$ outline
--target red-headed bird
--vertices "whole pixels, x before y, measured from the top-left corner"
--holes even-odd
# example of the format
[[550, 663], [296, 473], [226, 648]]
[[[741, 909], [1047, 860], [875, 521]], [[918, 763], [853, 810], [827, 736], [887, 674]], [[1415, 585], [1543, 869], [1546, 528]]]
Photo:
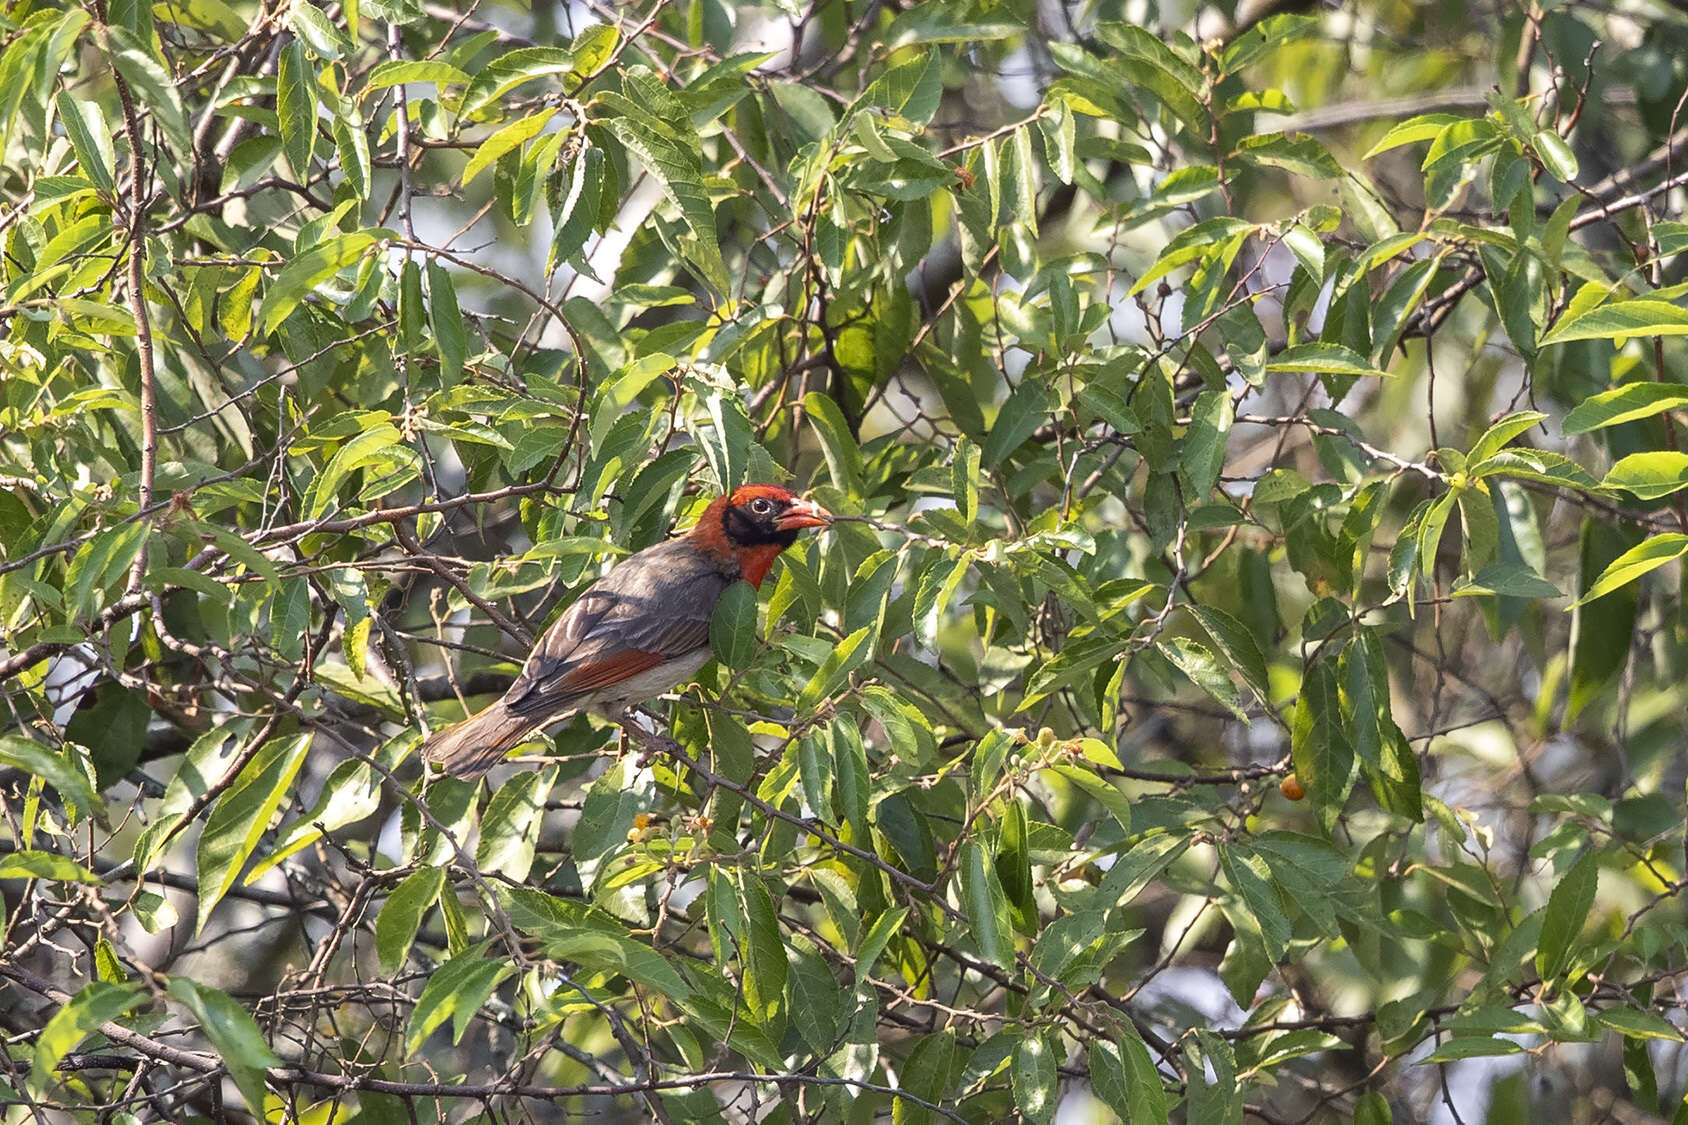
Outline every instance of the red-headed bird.
[[806, 528], [829, 525], [833, 517], [825, 509], [777, 485], [749, 483], [712, 502], [686, 536], [651, 546], [620, 562], [568, 607], [541, 639], [504, 696], [471, 717], [428, 738], [422, 757], [450, 774], [467, 779], [479, 778], [536, 729], [564, 715], [590, 709], [615, 714], [688, 680], [710, 659], [710, 617], [722, 593], [740, 578], [758, 588], [779, 554]]

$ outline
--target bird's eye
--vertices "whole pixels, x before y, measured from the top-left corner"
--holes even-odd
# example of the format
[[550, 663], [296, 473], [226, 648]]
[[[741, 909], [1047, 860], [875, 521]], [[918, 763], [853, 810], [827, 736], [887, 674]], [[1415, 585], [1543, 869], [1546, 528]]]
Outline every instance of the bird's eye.
[[770, 500], [764, 497], [758, 497], [750, 501], [749, 506], [750, 510], [755, 514], [764, 516], [769, 514], [773, 511], [774, 505]]

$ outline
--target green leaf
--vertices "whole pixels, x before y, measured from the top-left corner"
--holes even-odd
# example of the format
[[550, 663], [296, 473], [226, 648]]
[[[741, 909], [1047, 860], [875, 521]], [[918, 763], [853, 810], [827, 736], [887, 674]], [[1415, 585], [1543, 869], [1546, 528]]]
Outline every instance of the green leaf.
[[312, 156], [314, 152], [319, 105], [315, 71], [307, 55], [304, 43], [296, 38], [281, 51], [277, 75], [277, 114], [284, 152], [298, 181], [309, 182]]
[[1518, 562], [1494, 562], [1485, 566], [1469, 580], [1457, 580], [1451, 592], [1453, 597], [1484, 595], [1529, 598], [1554, 598], [1565, 596], [1554, 584], [1542, 578], [1526, 564]]
[[835, 487], [851, 495], [859, 495], [861, 491], [862, 462], [858, 443], [851, 434], [843, 414], [833, 400], [822, 392], [810, 391], [803, 399], [804, 410], [820, 442], [830, 478]]
[[1191, 603], [1188, 607], [1213, 641], [1216, 648], [1233, 670], [1240, 674], [1245, 683], [1263, 705], [1270, 705], [1271, 697], [1267, 664], [1254, 635], [1243, 623], [1224, 611], [1208, 606]]
[[1671, 336], [1688, 334], [1688, 308], [1654, 298], [1638, 298], [1600, 305], [1577, 312], [1574, 305], [1541, 337], [1540, 346], [1582, 340], [1622, 340], [1634, 336]]
[[1185, 637], [1174, 637], [1155, 641], [1155, 649], [1241, 721], [1247, 719], [1247, 712], [1242, 698], [1228, 672], [1204, 645]]
[[1478, 1057], [1506, 1056], [1522, 1052], [1524, 1047], [1511, 1040], [1483, 1036], [1479, 1037], [1452, 1037], [1416, 1062], [1423, 1066]]
[[1688, 535], [1673, 532], [1661, 534], [1649, 539], [1626, 551], [1605, 568], [1572, 607], [1580, 607], [1631, 583], [1646, 573], [1688, 554]]
[[[617, 112], [604, 123], [647, 171], [669, 201], [677, 208], [692, 237], [682, 248], [690, 262], [697, 267], [703, 279], [725, 299], [733, 290], [719, 244], [714, 208], [703, 180], [696, 134], [689, 131], [689, 123], [667, 123], [644, 106], [657, 106], [672, 96], [644, 67], [633, 67], [623, 74], [629, 95], [599, 94], [599, 101]], [[645, 104], [629, 100], [639, 96]]]
[[1551, 130], [1541, 130], [1534, 136], [1532, 145], [1547, 172], [1562, 182], [1569, 183], [1575, 179], [1578, 173], [1578, 163], [1573, 151], [1563, 138]]
[[409, 450], [400, 446], [402, 436], [398, 428], [389, 423], [383, 422], [370, 426], [339, 446], [321, 473], [313, 480], [307, 495], [305, 507], [310, 518], [322, 517], [337, 501], [339, 489], [350, 474], [370, 464], [387, 458], [391, 449], [400, 447], [400, 454], [408, 454]]
[[465, 361], [469, 353], [469, 336], [450, 273], [436, 262], [430, 262], [427, 267], [430, 318], [441, 363], [441, 381], [447, 389], [461, 380]]
[[941, 556], [933, 559], [922, 572], [918, 584], [913, 610], [914, 638], [929, 647], [935, 643], [944, 610], [954, 595], [970, 566], [970, 556], [964, 553], [952, 560]]
[[908, 908], [897, 907], [880, 914], [862, 937], [855, 953], [854, 982], [859, 989], [872, 971], [877, 961], [892, 937], [900, 933], [908, 914]]
[[195, 934], [201, 933], [214, 907], [235, 882], [298, 774], [312, 739], [308, 732], [269, 739], [243, 768], [234, 781], [213, 806], [197, 844], [198, 911]]
[[499, 983], [513, 972], [513, 966], [504, 959], [488, 959], [484, 954], [490, 942], [481, 942], [452, 957], [428, 978], [412, 1012], [405, 1036], [405, 1055], [413, 1056], [430, 1034], [448, 1019], [453, 1020], [453, 1043], [459, 1042], [473, 1017], [485, 1003]]
[[1441, 135], [1448, 126], [1465, 119], [1451, 113], [1432, 113], [1413, 117], [1392, 127], [1361, 159], [1368, 160], [1394, 148], [1407, 144], [1431, 140]]
[[341, 169], [357, 198], [366, 200], [369, 196], [372, 173], [372, 162], [365, 122], [352, 104], [347, 101], [345, 111], [336, 114], [330, 122]]
[[1034, 433], [1047, 420], [1050, 398], [1048, 389], [1039, 379], [1025, 378], [999, 409], [982, 443], [981, 462], [986, 468], [995, 468]]
[[1631, 1039], [1663, 1039], [1681, 1042], [1683, 1038], [1682, 1031], [1656, 1012], [1628, 1006], [1615, 1006], [1592, 1014], [1595, 1021]]
[[1049, 1125], [1054, 1119], [1058, 1096], [1058, 1058], [1050, 1040], [1042, 1035], [1027, 1033], [1014, 1046], [1010, 1071], [1014, 1100], [1024, 1118], [1039, 1125]]
[[839, 800], [854, 841], [870, 840], [868, 819], [872, 800], [872, 783], [865, 748], [853, 717], [846, 713], [830, 724], [827, 731], [830, 748], [830, 764], [837, 783]]
[[1600, 482], [1600, 487], [1606, 489], [1622, 489], [1643, 500], [1654, 500], [1674, 493], [1688, 487], [1688, 453], [1661, 450], [1631, 454], [1620, 459]]
[[[1598, 607], [1577, 603], [1572, 608], [1570, 686], [1564, 723], [1571, 725], [1585, 706], [1599, 696], [1617, 677], [1628, 660], [1636, 622], [1638, 605], [1637, 592], [1626, 584], [1607, 594]], [[1584, 519], [1579, 537], [1579, 594], [1587, 594], [1595, 581], [1620, 557], [1636, 546], [1639, 532], [1629, 528], [1618, 529], [1592, 518]]]
[[1593, 395], [1579, 403], [1565, 417], [1563, 431], [1567, 436], [1583, 433], [1680, 409], [1688, 405], [1688, 387], [1673, 383], [1637, 382]]
[[1343, 732], [1338, 684], [1328, 659], [1310, 664], [1305, 671], [1292, 725], [1292, 759], [1296, 774], [1327, 830], [1334, 822], [1346, 802], [1354, 780], [1356, 757]]
[[1350, 348], [1334, 343], [1310, 342], [1287, 347], [1266, 364], [1266, 371], [1277, 373], [1311, 373], [1325, 375], [1336, 375], [1386, 377], [1389, 373], [1373, 366], [1366, 358]]
[[1565, 970], [1573, 944], [1583, 929], [1593, 905], [1598, 883], [1598, 864], [1596, 852], [1589, 848], [1571, 867], [1552, 890], [1546, 907], [1535, 958], [1536, 970], [1544, 981], [1555, 979]]
[[1191, 411], [1191, 422], [1182, 444], [1180, 459], [1180, 468], [1188, 489], [1185, 498], [1191, 502], [1206, 497], [1216, 484], [1224, 464], [1227, 442], [1234, 416], [1233, 402], [1227, 391], [1202, 391]]
[[81, 864], [58, 853], [39, 850], [22, 850], [0, 854], [0, 879], [45, 879], [55, 881], [98, 885], [102, 882], [99, 876]]
[[748, 667], [760, 645], [757, 633], [758, 604], [756, 590], [747, 582], [740, 581], [732, 584], [723, 592], [712, 613], [710, 623], [710, 645], [715, 658], [728, 668], [736, 670]]
[[1291, 926], [1270, 880], [1271, 870], [1260, 856], [1240, 847], [1222, 845], [1219, 850], [1220, 863], [1226, 879], [1241, 898], [1249, 919], [1254, 922], [1264, 943], [1268, 959], [1275, 964], [1284, 958], [1291, 935]]
[[[923, 1037], [908, 1054], [901, 1072], [901, 1089], [909, 1095], [928, 1103], [941, 1103], [949, 1086], [957, 1052], [954, 1031], [945, 1030]], [[892, 1125], [931, 1125], [936, 1120], [933, 1111], [904, 1098], [895, 1098], [892, 1103]]]
[[1473, 475], [1480, 473], [1479, 466], [1488, 458], [1497, 453], [1512, 440], [1547, 419], [1547, 415], [1534, 411], [1522, 411], [1509, 414], [1493, 423], [1473, 445], [1466, 457]]
[[146, 993], [138, 984], [96, 980], [87, 984], [49, 1019], [35, 1041], [28, 1086], [40, 1097], [50, 1089], [56, 1066], [62, 1058], [102, 1025], [117, 1019], [143, 1002]]
[[371, 71], [365, 85], [365, 90], [376, 90], [389, 87], [417, 83], [431, 83], [439, 86], [468, 84], [471, 80], [469, 75], [457, 67], [444, 62], [432, 60], [389, 60], [378, 65]]
[[957, 438], [952, 454], [951, 469], [952, 494], [956, 502], [958, 515], [964, 524], [971, 525], [976, 521], [978, 513], [979, 485], [982, 454], [980, 447], [964, 436]]
[[60, 91], [55, 100], [55, 107], [76, 155], [79, 169], [97, 191], [110, 194], [115, 188], [114, 170], [115, 160], [111, 136], [98, 103], [74, 98], [66, 91]]
[[127, 28], [113, 26], [107, 29], [117, 49], [110, 57], [117, 71], [130, 85], [137, 101], [146, 107], [170, 147], [181, 159], [186, 160], [193, 148], [183, 104], [174, 79], [150, 53], [150, 44], [144, 43]]
[[1093, 1092], [1124, 1122], [1168, 1122], [1171, 1105], [1159, 1073], [1139, 1033], [1129, 1022], [1122, 1021], [1117, 1025], [1124, 1030], [1116, 1042], [1098, 1038], [1091, 1042], [1088, 1057]]
[[536, 113], [520, 118], [497, 130], [481, 142], [464, 167], [459, 182], [466, 187], [483, 171], [507, 153], [519, 147], [542, 132], [556, 112], [556, 108], [548, 108]]
[[1006, 896], [983, 846], [978, 840], [968, 839], [962, 845], [959, 867], [964, 905], [976, 943], [984, 959], [1002, 969], [1013, 968], [1014, 949]]
[[376, 919], [375, 938], [378, 957], [383, 972], [394, 976], [403, 966], [425, 915], [438, 899], [445, 884], [446, 871], [439, 867], [423, 867], [406, 876], [388, 897]]
[[274, 844], [252, 866], [242, 883], [249, 886], [283, 861], [319, 840], [325, 834], [364, 819], [380, 808], [381, 781], [368, 763], [352, 759], [341, 762], [330, 774], [313, 806], [279, 833]]
[[100, 595], [124, 579], [146, 540], [146, 526], [141, 520], [121, 524], [97, 535], [80, 548], [73, 559], [66, 576], [66, 591], [71, 594], [70, 605], [72, 613], [78, 617], [87, 617], [102, 607]]
[[167, 992], [191, 1014], [229, 1072], [247, 1105], [255, 1116], [262, 1116], [265, 1099], [265, 1069], [282, 1066], [282, 1061], [272, 1051], [254, 1019], [236, 1000], [220, 990], [181, 976], [170, 977]]
[[743, 880], [745, 922], [742, 938], [743, 988], [744, 1002], [753, 1020], [765, 1028], [783, 1027], [785, 1016], [783, 1005], [789, 967], [775, 904], [766, 882], [747, 875]]
[[[575, 61], [572, 52], [559, 47], [537, 46], [509, 50], [475, 72], [463, 94], [458, 110], [459, 117], [468, 120], [517, 87], [534, 80], [555, 78], [573, 71]], [[457, 82], [458, 78], [435, 77], [433, 73], [419, 77], [406, 77], [403, 81]], [[383, 84], [393, 84], [381, 67], [377, 69], [371, 80], [372, 87], [377, 77], [383, 78]]]
[[267, 286], [259, 314], [264, 332], [271, 333], [289, 316], [303, 299], [343, 269], [360, 261], [377, 240], [375, 233], [367, 230], [332, 236], [314, 245], [287, 264]]
[[475, 853], [477, 866], [484, 871], [494, 871], [506, 878], [518, 881], [526, 879], [533, 862], [537, 840], [545, 813], [546, 802], [557, 775], [556, 766], [549, 766], [544, 769], [525, 771], [512, 777], [497, 789], [481, 818], [480, 836]]
[[57, 790], [63, 799], [84, 813], [103, 819], [105, 815], [105, 806], [86, 776], [66, 758], [39, 744], [16, 735], [0, 734], [0, 764], [40, 779]]

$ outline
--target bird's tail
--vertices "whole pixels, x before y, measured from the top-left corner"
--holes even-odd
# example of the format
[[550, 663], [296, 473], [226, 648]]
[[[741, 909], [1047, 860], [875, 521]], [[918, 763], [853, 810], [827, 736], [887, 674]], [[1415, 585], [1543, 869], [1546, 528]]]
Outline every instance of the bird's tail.
[[451, 775], [467, 780], [478, 779], [495, 765], [533, 730], [535, 725], [531, 718], [516, 714], [500, 700], [453, 726], [432, 735], [422, 746], [422, 757]]

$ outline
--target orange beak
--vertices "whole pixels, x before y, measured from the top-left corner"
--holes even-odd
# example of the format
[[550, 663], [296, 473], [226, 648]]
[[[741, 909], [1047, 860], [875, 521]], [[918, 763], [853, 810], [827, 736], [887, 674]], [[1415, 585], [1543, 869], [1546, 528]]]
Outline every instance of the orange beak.
[[775, 521], [776, 529], [783, 531], [826, 526], [834, 520], [831, 513], [819, 505], [804, 499], [795, 499]]

